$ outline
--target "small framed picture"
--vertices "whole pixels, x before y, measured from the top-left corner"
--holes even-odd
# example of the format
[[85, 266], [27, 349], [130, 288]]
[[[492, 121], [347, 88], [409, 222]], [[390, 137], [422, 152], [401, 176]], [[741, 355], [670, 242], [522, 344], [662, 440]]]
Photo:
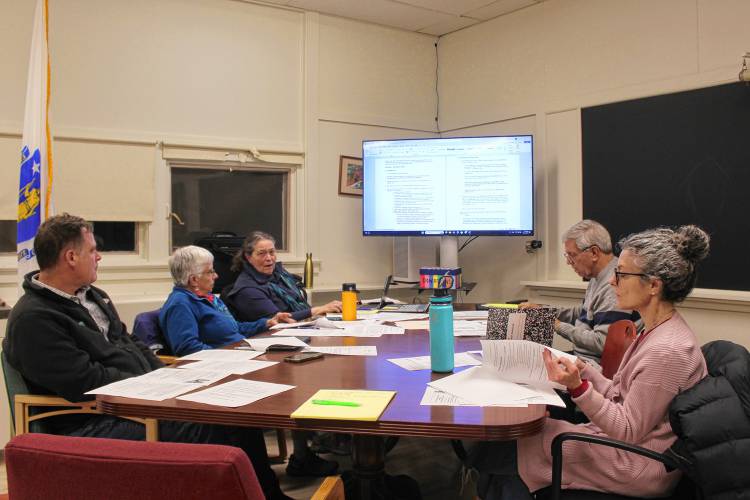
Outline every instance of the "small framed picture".
[[363, 173], [363, 162], [361, 158], [345, 156], [340, 156], [339, 194], [359, 196], [362, 196], [364, 180]]

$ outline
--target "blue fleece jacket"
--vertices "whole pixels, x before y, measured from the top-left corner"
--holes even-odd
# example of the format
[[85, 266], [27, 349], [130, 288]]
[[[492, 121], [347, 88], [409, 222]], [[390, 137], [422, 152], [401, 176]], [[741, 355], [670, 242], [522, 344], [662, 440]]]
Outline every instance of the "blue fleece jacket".
[[173, 352], [178, 356], [184, 356], [201, 350], [217, 348], [240, 341], [249, 336], [266, 330], [267, 320], [263, 319], [251, 322], [237, 322], [230, 313], [219, 297], [214, 298], [213, 303], [183, 288], [174, 287], [161, 310], [159, 316], [160, 326]]

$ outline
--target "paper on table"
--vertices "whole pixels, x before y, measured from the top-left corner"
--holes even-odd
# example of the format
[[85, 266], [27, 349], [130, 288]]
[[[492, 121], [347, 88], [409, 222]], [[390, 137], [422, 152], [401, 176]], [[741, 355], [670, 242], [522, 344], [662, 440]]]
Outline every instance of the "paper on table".
[[166, 383], [180, 383], [197, 384], [198, 386], [211, 384], [230, 375], [224, 370], [181, 370], [174, 368], [161, 368], [137, 377], [143, 383], [155, 384]]
[[[403, 334], [405, 329], [396, 327], [367, 322], [347, 322], [345, 328], [335, 329], [319, 329], [301, 328], [294, 331], [298, 334], [313, 337], [346, 337], [350, 336], [355, 337], [379, 337], [384, 334]], [[274, 332], [272, 337], [289, 333], [283, 332]]]
[[312, 346], [305, 349], [305, 351], [318, 352], [336, 355], [350, 355], [373, 356], [377, 356], [377, 350], [376, 346]]
[[282, 337], [273, 335], [275, 336], [264, 338], [245, 338], [245, 342], [249, 344], [251, 348], [257, 351], [264, 351], [271, 345], [286, 345], [293, 346], [308, 347], [308, 344], [307, 344], [296, 337]]
[[208, 389], [179, 397], [176, 399], [212, 405], [230, 407], [237, 407], [249, 404], [256, 401], [294, 388], [296, 386], [248, 380], [244, 379], [238, 379], [212, 387]]
[[145, 382], [139, 377], [133, 377], [109, 384], [87, 392], [86, 394], [96, 394], [159, 401], [169, 399], [206, 385], [205, 383], [163, 382], [155, 382], [153, 383]]
[[558, 350], [533, 342], [525, 340], [481, 340], [484, 366], [489, 366], [496, 370], [503, 378], [514, 382], [539, 384], [559, 388], [563, 387], [548, 380], [546, 368], [542, 357], [542, 353], [546, 348], [559, 357], [566, 357], [575, 363], [576, 357]]
[[534, 390], [500, 378], [499, 374], [494, 370], [486, 366], [477, 366], [435, 381], [429, 382], [428, 385], [454, 395], [475, 405], [482, 406], [496, 405], [501, 406], [510, 405], [515, 406], [526, 403], [526, 399], [532, 398], [538, 395]]
[[[395, 394], [395, 391], [349, 390], [318, 390], [315, 394], [292, 413], [291, 418], [303, 418], [349, 420], [374, 421], [378, 420], [380, 416]], [[313, 400], [322, 400], [356, 403], [360, 406], [324, 405], [313, 404]]]
[[[461, 319], [457, 320], [454, 320], [454, 336], [482, 336], [486, 334], [486, 322], [475, 320], [471, 321]], [[415, 321], [399, 321], [394, 324], [408, 330], [429, 330], [429, 320], [417, 320]]]
[[[306, 327], [324, 329], [339, 329], [343, 328], [348, 324], [357, 323], [352, 321], [333, 321], [325, 317], [321, 317], [314, 320], [294, 323], [280, 323], [271, 327], [270, 330], [283, 330], [302, 329]], [[290, 332], [284, 333], [287, 335], [294, 332]]]
[[377, 312], [371, 316], [371, 318], [380, 321], [390, 321], [394, 322], [399, 321], [404, 321], [425, 319], [429, 317], [427, 313], [410, 313], [388, 312]]
[[[343, 329], [298, 328], [294, 330], [294, 333], [301, 336], [317, 337], [338, 336], [348, 336]], [[274, 338], [282, 337], [290, 334], [288, 329], [283, 331], [275, 332], [270, 335]]]
[[240, 375], [252, 372], [277, 364], [277, 362], [271, 361], [248, 360], [238, 361], [208, 360], [203, 360], [181, 365], [176, 368], [188, 370], [203, 370], [222, 371], [227, 374], [236, 374]]
[[[387, 359], [391, 362], [403, 368], [411, 371], [429, 369], [431, 368], [430, 360], [430, 356], [420, 356], [416, 357], [411, 357]], [[482, 362], [473, 357], [467, 352], [454, 353], [454, 367], [482, 365]]]
[[210, 349], [208, 350], [198, 351], [189, 355], [180, 358], [176, 361], [191, 360], [216, 360], [235, 361], [250, 360], [263, 354], [263, 352], [243, 350], [217, 349]]
[[440, 390], [427, 385], [422, 399], [419, 405], [432, 406], [476, 406], [469, 402], [452, 394]]
[[489, 311], [487, 310], [476, 310], [474, 311], [453, 311], [453, 319], [487, 319]]

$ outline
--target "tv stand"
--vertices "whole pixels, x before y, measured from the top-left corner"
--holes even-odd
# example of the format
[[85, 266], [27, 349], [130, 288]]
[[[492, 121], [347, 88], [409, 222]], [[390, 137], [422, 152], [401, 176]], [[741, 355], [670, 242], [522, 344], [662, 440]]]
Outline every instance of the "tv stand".
[[440, 240], [439, 263], [440, 267], [445, 268], [454, 268], [458, 267], [458, 236], [441, 236]]

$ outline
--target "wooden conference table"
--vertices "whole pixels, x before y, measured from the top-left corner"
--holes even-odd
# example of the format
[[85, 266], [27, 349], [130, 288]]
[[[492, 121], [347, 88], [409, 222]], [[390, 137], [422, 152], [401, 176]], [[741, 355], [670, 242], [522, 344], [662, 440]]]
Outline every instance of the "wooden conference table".
[[[420, 406], [427, 382], [446, 376], [425, 371], [409, 371], [389, 362], [388, 358], [429, 355], [429, 338], [427, 330], [408, 330], [404, 335], [384, 335], [378, 338], [358, 337], [313, 337], [310, 345], [376, 345], [378, 356], [345, 356], [327, 355], [321, 359], [298, 364], [281, 362], [273, 366], [241, 376], [231, 377], [295, 385], [295, 389], [278, 394], [239, 408], [220, 407], [171, 399], [158, 402], [110, 396], [97, 396], [98, 407], [105, 413], [114, 415], [243, 426], [341, 432], [353, 434], [353, 472], [355, 486], [347, 489], [357, 498], [372, 498], [374, 488], [383, 488], [384, 468], [384, 436], [407, 436], [452, 439], [491, 440], [510, 440], [539, 433], [545, 423], [545, 405], [530, 405], [525, 408]], [[320, 388], [331, 389], [397, 390], [393, 399], [377, 422], [295, 419], [289, 418], [292, 412]], [[456, 352], [481, 349], [478, 337], [456, 337]], [[274, 352], [255, 358], [261, 360], [280, 361], [290, 353]]]

